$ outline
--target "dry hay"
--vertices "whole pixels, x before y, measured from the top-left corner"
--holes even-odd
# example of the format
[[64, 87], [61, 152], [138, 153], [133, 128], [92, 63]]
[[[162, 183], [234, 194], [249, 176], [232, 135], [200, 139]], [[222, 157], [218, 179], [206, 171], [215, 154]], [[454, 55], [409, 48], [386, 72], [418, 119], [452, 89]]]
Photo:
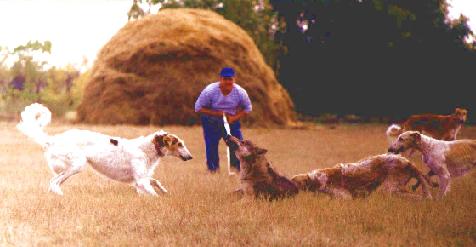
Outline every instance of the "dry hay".
[[127, 24], [102, 48], [94, 65], [91, 78], [85, 90], [82, 102], [78, 109], [78, 120], [82, 122], [106, 124], [199, 124], [199, 115], [194, 112], [194, 104], [201, 91], [207, 84], [218, 80], [218, 73], [222, 66], [233, 66], [237, 73], [237, 83], [246, 89], [253, 103], [253, 112], [245, 118], [244, 124], [256, 126], [278, 126], [293, 124], [295, 119], [293, 104], [287, 92], [277, 81], [272, 70], [265, 63], [261, 54], [252, 40], [244, 30], [216, 13], [207, 10], [191, 9], [165, 9], [154, 15]]

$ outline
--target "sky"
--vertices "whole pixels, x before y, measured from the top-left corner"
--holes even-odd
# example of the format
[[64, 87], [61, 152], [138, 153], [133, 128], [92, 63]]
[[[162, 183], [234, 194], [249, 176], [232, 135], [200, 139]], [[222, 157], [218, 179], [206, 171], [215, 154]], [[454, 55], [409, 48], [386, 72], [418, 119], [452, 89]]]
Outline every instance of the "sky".
[[0, 45], [12, 49], [29, 41], [37, 40], [42, 42], [48, 40], [52, 42], [52, 52], [49, 56], [49, 64], [60, 67], [69, 64], [79, 68], [86, 56], [90, 67], [101, 47], [108, 42], [113, 35], [123, 26], [127, 23], [127, 13], [131, 5], [131, 0], [0, 0]]
[[[92, 65], [99, 51], [121, 27], [127, 23], [127, 13], [133, 0], [0, 0], [0, 46], [12, 49], [29, 41], [37, 40], [41, 42], [48, 40], [52, 42], [52, 53], [47, 57], [49, 66], [63, 67], [69, 64], [79, 68], [85, 59], [89, 62], [83, 70]], [[451, 7], [449, 18], [458, 18], [462, 13], [468, 17], [470, 26], [476, 34], [476, 0], [450, 0]]]

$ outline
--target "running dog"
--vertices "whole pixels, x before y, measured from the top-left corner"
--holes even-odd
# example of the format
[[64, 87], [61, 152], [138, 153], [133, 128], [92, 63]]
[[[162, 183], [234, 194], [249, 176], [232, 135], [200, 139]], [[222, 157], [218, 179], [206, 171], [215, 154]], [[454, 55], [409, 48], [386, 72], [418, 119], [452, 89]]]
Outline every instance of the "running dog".
[[439, 179], [440, 198], [444, 196], [450, 191], [450, 179], [453, 177], [463, 176], [476, 166], [476, 140], [456, 140], [450, 141], [438, 140], [416, 131], [406, 131], [398, 136], [397, 140], [392, 143], [388, 149], [388, 151], [397, 154], [409, 150], [416, 150], [421, 152], [423, 161], [431, 170], [428, 175], [437, 175]]
[[230, 135], [225, 138], [225, 141], [231, 150], [235, 150], [235, 154], [240, 161], [240, 187], [235, 191], [246, 196], [263, 197], [270, 199], [270, 200], [282, 198], [289, 196], [293, 196], [298, 193], [298, 189], [296, 185], [286, 177], [277, 173], [265, 156], [267, 150], [254, 145], [251, 141], [247, 140], [242, 141]]
[[71, 176], [80, 172], [89, 164], [98, 172], [114, 180], [128, 183], [135, 187], [138, 193], [143, 194], [157, 195], [153, 185], [167, 194], [167, 191], [160, 182], [152, 177], [161, 157], [168, 156], [180, 157], [184, 161], [191, 160], [192, 156], [182, 140], [175, 135], [167, 133], [161, 130], [151, 134], [132, 139], [119, 138], [87, 130], [73, 129], [54, 135], [49, 135], [43, 130], [51, 121], [51, 113], [47, 107], [37, 103], [26, 107], [21, 114], [21, 120], [16, 127], [24, 134], [32, 139], [42, 147], [49, 167], [55, 175], [50, 181], [48, 190], [59, 195], [63, 195], [60, 185]]
[[416, 178], [421, 184], [424, 198], [432, 198], [431, 194], [429, 191], [427, 182], [420, 171], [407, 159], [400, 155], [388, 154], [381, 154], [364, 159], [354, 163], [344, 163], [338, 164], [332, 168], [316, 169], [306, 174], [295, 175], [291, 180], [298, 185], [300, 190], [306, 190], [314, 192], [322, 192], [336, 198], [349, 199], [357, 197], [365, 197], [378, 188], [381, 187], [386, 191], [394, 194], [418, 198], [422, 196], [409, 192], [406, 187], [411, 178]]
[[389, 126], [386, 133], [388, 138], [389, 138], [389, 142], [393, 142], [397, 136], [406, 131], [415, 130], [440, 140], [456, 140], [457, 135], [460, 130], [467, 119], [467, 110], [462, 108], [456, 108], [454, 113], [450, 115], [422, 114], [409, 116], [409, 118], [400, 125], [398, 124], [393, 124]]

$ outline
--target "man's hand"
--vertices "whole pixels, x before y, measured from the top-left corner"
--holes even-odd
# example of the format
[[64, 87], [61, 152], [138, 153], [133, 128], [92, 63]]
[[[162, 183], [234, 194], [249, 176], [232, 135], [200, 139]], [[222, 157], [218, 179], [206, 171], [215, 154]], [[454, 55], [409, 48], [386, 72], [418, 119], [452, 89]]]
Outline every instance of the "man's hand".
[[238, 113], [234, 115], [228, 114], [225, 113], [227, 118], [227, 122], [228, 120], [229, 124], [231, 124], [237, 121], [242, 117], [247, 114], [246, 113], [246, 112], [242, 110], [238, 112], [236, 112]]
[[239, 118], [238, 119], [236, 115], [234, 115], [226, 114], [226, 117], [229, 124], [231, 124], [237, 121]]

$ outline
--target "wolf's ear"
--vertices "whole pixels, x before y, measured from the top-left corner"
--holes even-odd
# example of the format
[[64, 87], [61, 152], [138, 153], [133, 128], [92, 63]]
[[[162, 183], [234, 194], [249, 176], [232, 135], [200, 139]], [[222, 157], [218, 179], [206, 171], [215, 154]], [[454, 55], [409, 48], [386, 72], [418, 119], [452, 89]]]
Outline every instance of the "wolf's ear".
[[260, 155], [267, 153], [268, 150], [261, 148], [257, 147], [256, 152], [259, 156]]

